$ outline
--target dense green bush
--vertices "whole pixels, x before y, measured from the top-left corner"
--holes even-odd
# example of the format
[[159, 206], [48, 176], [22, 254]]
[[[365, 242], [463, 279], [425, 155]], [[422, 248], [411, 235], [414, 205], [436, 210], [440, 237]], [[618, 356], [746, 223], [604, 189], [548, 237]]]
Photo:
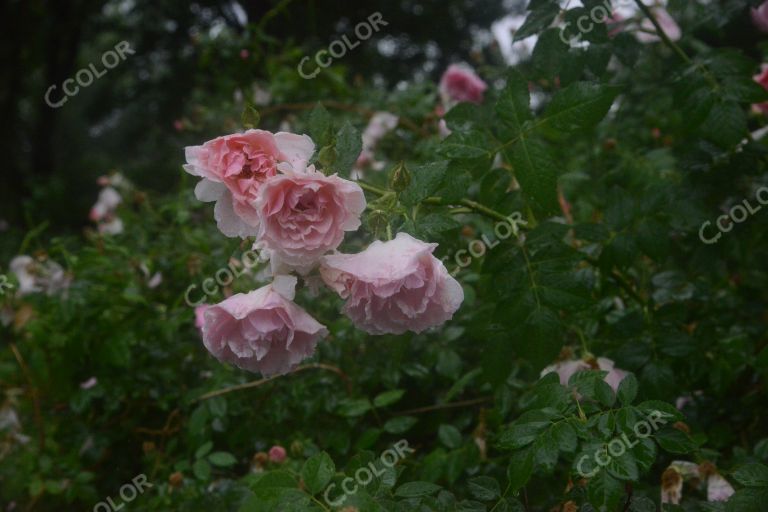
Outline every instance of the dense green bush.
[[[453, 319], [440, 328], [420, 334], [369, 336], [340, 314], [341, 300], [308, 277], [296, 300], [331, 331], [314, 356], [287, 375], [267, 379], [216, 362], [203, 347], [186, 293], [242, 258], [253, 242], [227, 238], [216, 230], [211, 206], [194, 200], [192, 179], [183, 172], [177, 192], [160, 195], [122, 184], [121, 232], [56, 237], [44, 225], [31, 227], [21, 241], [5, 236], [3, 250], [32, 256], [41, 270], [53, 260], [62, 266], [58, 290], [20, 295], [4, 289], [0, 376], [5, 393], [0, 411], [0, 503], [12, 510], [90, 510], [144, 475], [147, 483], [126, 510], [351, 511], [657, 510], [661, 495], [686, 477], [681, 505], [665, 505], [664, 510], [761, 511], [768, 498], [768, 431], [766, 315], [765, 214], [759, 201], [767, 186], [766, 117], [751, 106], [768, 100], [768, 93], [752, 81], [768, 45], [753, 45], [751, 57], [717, 43], [722, 26], [746, 18], [749, 2], [670, 2], [669, 11], [682, 27], [682, 39], [642, 44], [627, 29], [612, 38], [601, 23], [582, 37], [591, 44], [568, 46], [561, 37], [562, 20], [577, 19], [584, 7], [561, 12], [554, 1], [534, 1], [519, 35], [538, 34], [532, 58], [512, 68], [481, 61], [476, 68], [489, 85], [481, 104], [460, 103], [444, 114], [449, 135], [440, 137], [437, 86], [414, 82], [388, 91], [339, 85], [332, 101], [291, 104], [275, 102], [305, 95], [310, 85], [285, 69], [273, 76], [274, 101], [237, 119], [228, 114], [241, 105], [191, 109], [182, 127], [177, 163], [183, 164], [183, 146], [237, 130], [243, 122], [276, 132], [281, 122], [315, 140], [317, 166], [349, 178], [367, 120], [378, 110], [399, 115], [399, 124], [378, 143], [376, 159], [385, 163], [384, 171], [366, 170], [361, 179], [368, 201], [362, 229], [347, 236], [341, 250], [351, 253], [400, 231], [439, 245], [435, 253], [463, 285], [465, 300]], [[210, 297], [210, 303], [265, 284], [263, 266], [248, 270]], [[540, 376], [545, 366], [570, 362], [588, 367], [562, 386], [555, 373]], [[708, 501], [705, 487], [725, 478], [736, 491], [727, 502]], [[740, 223], [717, 219], [741, 204], [750, 214]], [[318, 78], [321, 89], [345, 76], [334, 66]], [[611, 385], [604, 357], [613, 361], [623, 380]], [[620, 446], [604, 466], [594, 466], [595, 454]], [[504, 231], [511, 217], [519, 232]], [[24, 284], [6, 271], [16, 288]]]

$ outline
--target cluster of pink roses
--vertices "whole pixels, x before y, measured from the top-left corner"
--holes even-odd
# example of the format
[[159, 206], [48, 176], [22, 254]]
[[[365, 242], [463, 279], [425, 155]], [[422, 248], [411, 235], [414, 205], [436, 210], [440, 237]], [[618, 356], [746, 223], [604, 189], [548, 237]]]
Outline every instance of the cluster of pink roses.
[[246, 294], [236, 294], [218, 304], [206, 307], [199, 320], [205, 346], [219, 360], [266, 375], [285, 373], [314, 352], [316, 345], [329, 331], [293, 301], [297, 279], [290, 272], [306, 275], [318, 266], [322, 281], [347, 301], [343, 310], [357, 327], [371, 334], [418, 332], [440, 325], [451, 318], [463, 300], [462, 288], [432, 253], [437, 245], [422, 242], [404, 233], [387, 242], [376, 241], [360, 254], [332, 254], [342, 242], [346, 231], [355, 231], [361, 224], [360, 217], [367, 204], [360, 185], [335, 175], [326, 176], [309, 163], [316, 146], [308, 136], [251, 129], [245, 132], [220, 137], [200, 145], [186, 148], [186, 172], [202, 178], [195, 188], [196, 197], [203, 201], [215, 201], [214, 215], [221, 232], [230, 237], [256, 237], [255, 247], [270, 258], [273, 283]]

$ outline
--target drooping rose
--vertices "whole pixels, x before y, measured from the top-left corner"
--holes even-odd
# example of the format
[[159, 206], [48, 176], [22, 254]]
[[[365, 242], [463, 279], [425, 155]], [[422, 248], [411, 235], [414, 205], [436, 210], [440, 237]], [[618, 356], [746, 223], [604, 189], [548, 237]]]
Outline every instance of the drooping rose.
[[567, 386], [570, 379], [574, 374], [580, 371], [597, 369], [609, 372], [603, 379], [616, 393], [620, 383], [628, 373], [615, 367], [614, 361], [604, 357], [600, 357], [589, 361], [581, 360], [572, 360], [562, 361], [544, 368], [541, 372], [540, 376], [542, 377], [550, 373], [555, 372], [558, 374], [561, 385]]
[[183, 168], [189, 173], [203, 178], [195, 188], [196, 197], [203, 202], [216, 201], [214, 213], [219, 229], [228, 237], [245, 237], [255, 235], [258, 231], [258, 216], [253, 204], [263, 183], [278, 173], [277, 166], [282, 163], [297, 167], [304, 167], [314, 152], [314, 144], [308, 136], [282, 132], [274, 134], [263, 130], [249, 130], [244, 133], [238, 133], [216, 138], [199, 146], [192, 146], [185, 148], [187, 164]]
[[[682, 34], [679, 26], [669, 13], [664, 8], [658, 7], [651, 10], [655, 19], [671, 41], [676, 41], [680, 39]], [[642, 43], [653, 43], [661, 41], [661, 37], [656, 33], [656, 29], [653, 23], [647, 17], [641, 22], [640, 29], [635, 33], [636, 39]]]
[[756, 8], [751, 8], [751, 16], [754, 23], [757, 28], [763, 32], [768, 32], [768, 0]]
[[337, 248], [342, 241], [346, 231], [356, 230], [360, 225], [360, 215], [364, 211], [366, 203], [362, 189], [357, 184], [334, 175], [326, 176], [311, 166], [301, 173], [284, 169], [284, 174], [276, 175], [262, 186], [255, 203], [259, 220], [258, 243], [270, 253], [273, 269], [282, 265], [303, 271], [312, 267], [322, 255]]
[[[765, 89], [768, 90], [768, 64], [763, 64], [761, 67], [761, 72], [758, 74], [753, 76], [754, 80]], [[757, 112], [761, 112], [764, 114], [768, 114], [768, 102], [764, 102], [757, 104], [753, 104], [753, 109]], [[768, 6], [768, 3], [764, 4]]]
[[459, 102], [482, 103], [484, 91], [487, 89], [487, 85], [469, 66], [454, 64], [449, 66], [442, 76], [439, 85], [439, 90], [443, 103], [447, 108]]
[[271, 284], [246, 294], [236, 294], [220, 303], [211, 306], [204, 312], [203, 344], [219, 360], [253, 372], [260, 372], [265, 376], [286, 373], [304, 359], [312, 355], [319, 340], [327, 335], [328, 330], [292, 301], [297, 279], [292, 276], [277, 276]]
[[449, 275], [442, 262], [431, 254], [438, 245], [422, 242], [405, 233], [398, 233], [395, 239], [387, 242], [376, 241], [359, 254], [332, 254], [324, 257], [320, 270], [324, 282], [346, 300], [343, 310], [357, 327], [371, 334], [401, 334], [409, 330], [417, 333], [429, 328], [441, 325], [452, 317], [463, 301], [463, 290], [457, 281]]
[[271, 447], [268, 453], [269, 459], [272, 462], [278, 463], [282, 463], [286, 458], [287, 453], [284, 447], [277, 445]]

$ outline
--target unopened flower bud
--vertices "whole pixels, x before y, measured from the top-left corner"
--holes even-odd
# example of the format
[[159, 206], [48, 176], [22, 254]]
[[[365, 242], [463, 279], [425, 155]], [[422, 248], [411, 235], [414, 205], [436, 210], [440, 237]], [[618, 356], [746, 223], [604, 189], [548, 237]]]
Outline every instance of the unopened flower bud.
[[398, 193], [404, 191], [409, 185], [411, 181], [411, 174], [403, 162], [401, 162], [395, 166], [390, 173], [390, 188]]
[[321, 148], [318, 154], [318, 162], [324, 167], [331, 167], [336, 161], [337, 153], [334, 145], [328, 145]]

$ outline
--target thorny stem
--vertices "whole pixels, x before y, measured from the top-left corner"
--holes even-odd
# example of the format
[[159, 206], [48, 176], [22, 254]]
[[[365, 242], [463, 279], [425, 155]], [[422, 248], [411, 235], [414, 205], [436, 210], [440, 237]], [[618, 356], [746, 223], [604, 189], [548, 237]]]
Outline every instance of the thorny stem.
[[650, 9], [640, 0], [635, 0], [635, 2], [646, 17], [650, 20], [659, 36], [665, 44], [669, 47], [686, 63], [690, 65], [693, 65], [702, 72], [709, 83], [715, 90], [719, 89], [719, 85], [706, 68], [695, 62], [676, 44], [671, 40], [654, 16]]

